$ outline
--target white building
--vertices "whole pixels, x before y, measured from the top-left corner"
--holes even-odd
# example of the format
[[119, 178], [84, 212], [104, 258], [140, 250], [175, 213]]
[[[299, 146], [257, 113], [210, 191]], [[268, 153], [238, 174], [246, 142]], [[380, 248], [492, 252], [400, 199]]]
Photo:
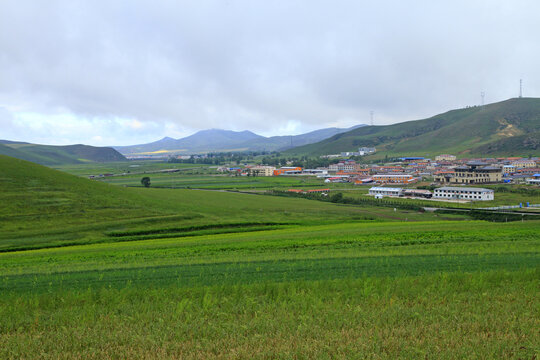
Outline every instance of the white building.
[[494, 200], [494, 191], [489, 189], [482, 188], [466, 187], [442, 187], [434, 190], [433, 198], [438, 199], [451, 199], [460, 200], [483, 201]]
[[352, 171], [356, 170], [357, 166], [355, 162], [351, 161], [347, 161], [345, 162], [340, 162], [336, 164], [333, 164], [329, 165], [329, 171]]
[[456, 160], [456, 156], [455, 155], [447, 154], [442, 154], [435, 157], [435, 161], [454, 161]]
[[379, 187], [378, 187], [373, 187], [369, 189], [369, 195], [372, 195], [377, 197], [386, 196], [392, 196], [397, 197], [402, 195], [402, 188]]
[[358, 150], [359, 155], [361, 155], [361, 156], [376, 152], [376, 148], [372, 147], [360, 147]]
[[248, 169], [250, 175], [255, 176], [273, 176], [273, 173], [276, 168], [271, 166], [256, 166]]

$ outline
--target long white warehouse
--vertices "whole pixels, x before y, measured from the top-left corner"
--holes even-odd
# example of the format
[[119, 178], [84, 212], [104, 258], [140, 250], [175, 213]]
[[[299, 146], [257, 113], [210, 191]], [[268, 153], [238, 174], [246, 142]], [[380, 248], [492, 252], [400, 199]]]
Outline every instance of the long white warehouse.
[[379, 187], [378, 187], [373, 187], [369, 189], [369, 195], [392, 196], [398, 197], [402, 195], [402, 188]]
[[466, 200], [481, 201], [485, 201], [494, 200], [494, 191], [490, 189], [469, 187], [442, 187], [434, 190], [434, 194], [433, 198], [446, 199]]

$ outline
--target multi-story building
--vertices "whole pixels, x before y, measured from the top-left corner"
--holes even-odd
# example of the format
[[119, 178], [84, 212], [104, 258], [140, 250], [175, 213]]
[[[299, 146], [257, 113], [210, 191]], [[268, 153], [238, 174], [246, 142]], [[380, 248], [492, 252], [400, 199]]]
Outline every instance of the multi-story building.
[[502, 171], [503, 175], [512, 174], [516, 172], [516, 167], [513, 165], [503, 165], [502, 167]]
[[435, 161], [454, 161], [456, 160], [456, 156], [454, 155], [446, 154], [442, 154], [435, 157]]
[[449, 183], [451, 182], [451, 178], [453, 178], [455, 174], [456, 173], [452, 170], [442, 170], [438, 171], [433, 174], [434, 180], [434, 181], [442, 184]]
[[493, 183], [500, 182], [502, 181], [502, 169], [499, 167], [488, 166], [484, 163], [478, 162], [470, 162], [465, 166], [461, 166], [454, 168], [455, 175], [450, 178], [450, 183], [463, 184]]
[[345, 161], [341, 161], [336, 164], [333, 164], [329, 165], [329, 170], [332, 171], [355, 171], [358, 167], [355, 161], [351, 160], [347, 160]]
[[248, 169], [248, 173], [252, 176], [272, 176], [275, 169], [275, 167], [269, 166], [256, 166]]
[[532, 159], [522, 159], [512, 162], [512, 165], [516, 168], [534, 168], [538, 165], [536, 165], [536, 161]]
[[460, 200], [483, 201], [494, 200], [494, 191], [490, 189], [479, 188], [469, 187], [442, 187], [434, 190], [433, 198], [438, 199], [451, 199]]

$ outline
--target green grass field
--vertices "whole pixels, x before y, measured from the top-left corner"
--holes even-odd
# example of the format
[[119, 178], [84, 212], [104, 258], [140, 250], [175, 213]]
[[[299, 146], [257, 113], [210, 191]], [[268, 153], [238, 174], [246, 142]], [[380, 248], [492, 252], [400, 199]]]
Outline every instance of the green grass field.
[[373, 206], [353, 206], [303, 199], [205, 190], [128, 188], [80, 178], [26, 162], [0, 156], [0, 203], [0, 312], [0, 359], [9, 359], [331, 359], [419, 359], [534, 359], [540, 355], [540, 302], [538, 297], [540, 278], [540, 221], [497, 223], [467, 220], [466, 215], [443, 215]]
[[209, 167], [208, 165], [194, 164], [169, 163], [161, 160], [144, 160], [140, 161], [127, 161], [119, 162], [99, 163], [77, 164], [68, 164], [51, 166], [52, 168], [78, 176], [85, 176], [105, 174], [107, 173], [114, 174], [125, 174], [151, 172], [167, 169], [192, 170], [193, 169], [205, 169]]

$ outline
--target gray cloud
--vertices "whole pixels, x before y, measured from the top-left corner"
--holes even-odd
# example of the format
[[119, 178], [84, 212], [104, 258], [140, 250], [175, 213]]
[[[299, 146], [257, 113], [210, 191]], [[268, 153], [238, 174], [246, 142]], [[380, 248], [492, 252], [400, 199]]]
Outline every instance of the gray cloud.
[[[178, 136], [203, 128], [249, 129], [267, 134], [294, 128], [301, 131], [334, 125], [346, 126], [369, 121], [369, 110], [375, 110], [377, 123], [389, 123], [429, 116], [449, 109], [479, 103], [481, 91], [486, 91], [486, 101], [497, 101], [516, 96], [520, 77], [525, 79], [525, 95], [536, 96], [540, 90], [538, 79], [540, 71], [535, 61], [540, 53], [536, 28], [540, 6], [534, 1], [457, 1], [447, 2], [409, 1], [282, 1], [82, 1], [23, 1], [0, 1], [0, 105], [10, 112], [19, 129], [3, 128], [0, 137], [22, 136], [26, 126], [31, 141], [39, 135], [42, 142], [82, 142], [100, 144], [128, 144], [167, 135]], [[76, 131], [78, 120], [85, 132]], [[54, 137], [61, 128], [62, 140]]]

